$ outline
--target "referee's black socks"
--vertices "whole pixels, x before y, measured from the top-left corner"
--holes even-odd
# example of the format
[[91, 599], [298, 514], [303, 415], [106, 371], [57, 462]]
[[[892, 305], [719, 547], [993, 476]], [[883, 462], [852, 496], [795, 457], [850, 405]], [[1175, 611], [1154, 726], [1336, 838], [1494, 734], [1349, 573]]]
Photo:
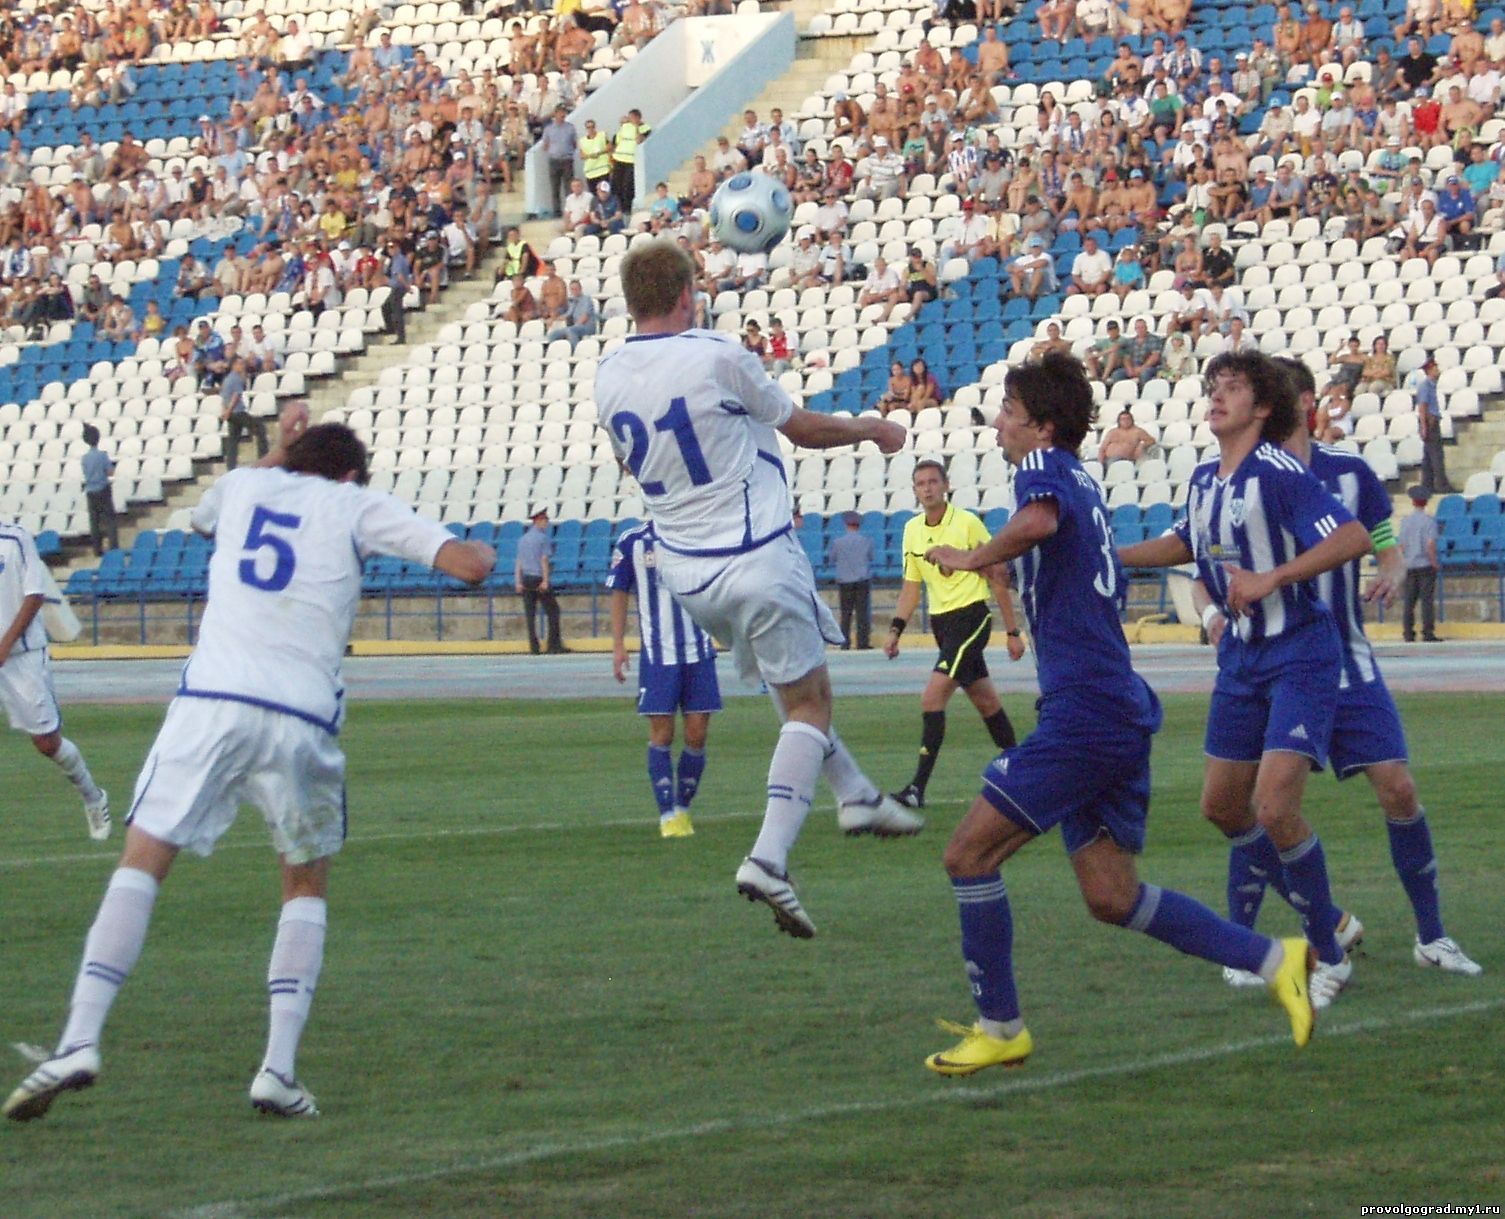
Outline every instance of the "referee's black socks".
[[1016, 735], [1006, 711], [1001, 708], [992, 715], [984, 718], [984, 722], [994, 742], [1001, 752], [1010, 749], [1017, 743]]
[[917, 788], [922, 797], [936, 763], [945, 735], [946, 712], [942, 711], [922, 711], [922, 738], [917, 767], [911, 786]]

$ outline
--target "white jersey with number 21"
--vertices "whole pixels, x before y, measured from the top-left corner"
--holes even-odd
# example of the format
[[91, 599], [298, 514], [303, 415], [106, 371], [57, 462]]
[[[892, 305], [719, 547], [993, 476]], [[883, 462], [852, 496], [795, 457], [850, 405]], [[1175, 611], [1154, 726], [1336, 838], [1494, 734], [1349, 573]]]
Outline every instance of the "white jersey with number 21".
[[678, 334], [634, 335], [599, 363], [594, 391], [601, 425], [609, 432], [616, 453], [638, 481], [661, 548], [684, 555], [726, 556], [749, 552], [787, 531], [791, 523], [791, 502], [775, 430], [789, 419], [794, 404], [782, 387], [769, 378], [759, 359], [731, 337], [693, 328]]
[[208, 601], [197, 644], [183, 672], [178, 695], [241, 702], [291, 714], [335, 733], [344, 717], [341, 664], [359, 602], [363, 559], [378, 553], [429, 565], [452, 535], [391, 496], [353, 484], [272, 468], [244, 468], [226, 474], [211, 487], [193, 513], [193, 528], [217, 538], [209, 569]]

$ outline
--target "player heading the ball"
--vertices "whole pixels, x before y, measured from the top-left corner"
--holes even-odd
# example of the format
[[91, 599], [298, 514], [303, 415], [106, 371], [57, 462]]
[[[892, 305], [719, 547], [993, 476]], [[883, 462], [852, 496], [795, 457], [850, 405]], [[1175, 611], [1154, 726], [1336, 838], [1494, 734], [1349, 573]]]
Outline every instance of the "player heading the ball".
[[802, 939], [816, 932], [788, 877], [787, 859], [811, 807], [816, 780], [823, 773], [837, 795], [839, 824], [846, 832], [891, 836], [917, 833], [924, 822], [883, 795], [858, 767], [832, 726], [832, 690], [825, 660], [826, 644], [841, 642], [839, 627], [816, 589], [813, 570], [792, 530], [791, 501], [776, 432], [807, 448], [830, 448], [872, 441], [884, 453], [897, 452], [905, 441], [903, 428], [874, 416], [834, 417], [801, 410], [738, 341], [692, 326], [694, 263], [672, 241], [650, 240], [634, 243], [620, 267], [624, 294], [638, 331], [598, 364], [594, 398], [616, 454], [638, 482], [655, 531], [656, 573], [665, 588], [705, 632], [729, 645], [736, 668], [746, 679], [766, 681], [783, 721], [770, 765], [763, 827], [736, 875], [738, 892], [770, 906], [780, 929]]

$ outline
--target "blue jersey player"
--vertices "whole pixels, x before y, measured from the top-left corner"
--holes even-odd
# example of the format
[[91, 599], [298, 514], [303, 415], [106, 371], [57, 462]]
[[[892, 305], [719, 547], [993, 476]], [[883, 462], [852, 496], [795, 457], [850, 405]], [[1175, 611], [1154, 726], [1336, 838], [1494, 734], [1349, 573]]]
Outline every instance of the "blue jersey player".
[[1367, 532], [1300, 462], [1278, 447], [1297, 424], [1294, 388], [1285, 370], [1267, 355], [1250, 353], [1215, 357], [1204, 372], [1211, 391], [1207, 421], [1220, 446], [1220, 457], [1196, 468], [1188, 488], [1187, 514], [1167, 536], [1121, 550], [1126, 567], [1170, 566], [1195, 560], [1200, 579], [1231, 624], [1219, 647], [1217, 677], [1208, 714], [1202, 811], [1237, 845], [1265, 834], [1277, 850], [1283, 881], [1320, 961], [1310, 985], [1314, 1007], [1325, 1007], [1348, 980], [1352, 966], [1336, 932], [1342, 915], [1332, 901], [1322, 843], [1300, 814], [1307, 773], [1327, 764], [1343, 664], [1338, 627], [1316, 588], [1317, 576], [1356, 560], [1370, 548]]
[[[625, 638], [629, 594], [637, 593], [639, 629], [638, 712], [649, 720], [648, 773], [659, 811], [661, 835], [669, 839], [693, 835], [689, 810], [705, 768], [705, 751], [710, 715], [722, 708], [711, 638], [693, 621], [657, 577], [654, 526], [646, 522], [626, 529], [618, 538], [606, 584], [611, 591], [611, 625], [613, 644], [613, 672], [618, 683], [626, 681], [628, 662]], [[676, 713], [684, 717], [684, 744], [676, 770], [671, 751], [674, 742]]]
[[[1283, 447], [1310, 469], [1329, 491], [1369, 531], [1380, 574], [1365, 596], [1361, 596], [1359, 561], [1323, 574], [1318, 581], [1318, 592], [1333, 611], [1343, 643], [1343, 667], [1330, 753], [1334, 773], [1340, 781], [1362, 772], [1367, 776], [1385, 815], [1392, 862], [1413, 909], [1418, 932], [1412, 955], [1418, 965], [1471, 976], [1483, 972], [1446, 933], [1441, 919], [1437, 863], [1427, 822], [1408, 763], [1408, 751], [1401, 721], [1364, 629], [1364, 600], [1391, 603], [1404, 577], [1404, 562], [1391, 525], [1392, 501], [1368, 463], [1360, 455], [1313, 442], [1306, 427], [1299, 423]], [[1247, 926], [1254, 925], [1268, 882], [1281, 891], [1279, 860], [1269, 839], [1259, 830], [1231, 849], [1228, 888], [1230, 918]], [[1299, 421], [1315, 398], [1315, 382], [1309, 369], [1297, 360], [1281, 358], [1297, 392]], [[1340, 924], [1340, 939], [1351, 949], [1362, 937], [1362, 924], [1349, 913]], [[1209, 615], [1209, 634], [1216, 642], [1227, 621], [1214, 609]], [[1250, 975], [1229, 973], [1230, 985], [1247, 985]]]
[[1095, 413], [1091, 387], [1078, 360], [1055, 353], [1009, 371], [997, 426], [1001, 444], [1014, 467], [1018, 510], [1000, 533], [975, 549], [934, 548], [925, 557], [945, 569], [978, 570], [1011, 559], [1035, 643], [1041, 691], [1038, 727], [1024, 742], [999, 756], [984, 772], [983, 789], [947, 844], [945, 862], [959, 906], [963, 952], [979, 1019], [971, 1028], [946, 1025], [964, 1036], [956, 1046], [927, 1058], [926, 1066], [943, 1075], [966, 1075], [987, 1067], [1020, 1063], [1033, 1049], [1021, 1016], [1012, 967], [1012, 916], [1000, 866], [1029, 841], [1058, 825], [1087, 907], [1099, 921], [1146, 933], [1187, 953], [1260, 974], [1289, 1015], [1297, 1045], [1306, 1044], [1314, 1021], [1307, 988], [1312, 956], [1301, 938], [1274, 941], [1223, 919], [1190, 897], [1138, 881], [1134, 859], [1144, 846], [1152, 736], [1161, 723], [1161, 705], [1133, 668], [1116, 607], [1123, 578], [1100, 489], [1075, 456]]

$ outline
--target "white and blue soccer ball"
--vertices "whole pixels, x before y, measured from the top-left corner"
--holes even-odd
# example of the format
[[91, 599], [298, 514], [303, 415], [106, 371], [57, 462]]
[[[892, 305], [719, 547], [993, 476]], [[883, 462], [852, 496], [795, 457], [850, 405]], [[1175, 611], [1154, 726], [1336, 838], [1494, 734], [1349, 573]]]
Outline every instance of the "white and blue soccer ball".
[[713, 195], [709, 209], [710, 226], [713, 236], [731, 249], [744, 253], [767, 253], [786, 235], [792, 218], [793, 204], [788, 189], [771, 175], [761, 172], [737, 173], [721, 184]]

